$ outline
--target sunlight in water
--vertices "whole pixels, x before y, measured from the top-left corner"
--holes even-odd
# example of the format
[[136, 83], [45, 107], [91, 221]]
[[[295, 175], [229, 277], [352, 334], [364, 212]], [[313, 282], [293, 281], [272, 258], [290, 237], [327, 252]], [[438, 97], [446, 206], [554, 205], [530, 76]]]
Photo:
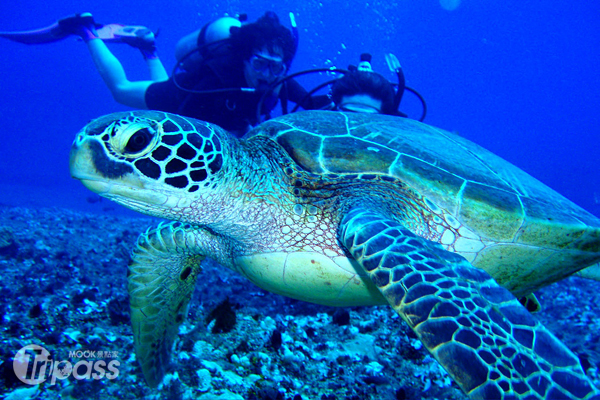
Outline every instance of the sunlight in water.
[[459, 7], [459, 6], [461, 2], [460, 0], [441, 0], [439, 1], [442, 8], [449, 11], [452, 11]]

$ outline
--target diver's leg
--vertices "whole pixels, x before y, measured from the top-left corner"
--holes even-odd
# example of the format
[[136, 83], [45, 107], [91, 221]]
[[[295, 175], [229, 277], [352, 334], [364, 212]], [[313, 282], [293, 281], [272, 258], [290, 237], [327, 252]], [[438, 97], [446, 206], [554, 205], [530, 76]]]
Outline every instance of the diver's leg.
[[[145, 98], [146, 89], [155, 81], [167, 80], [168, 76], [160, 60], [157, 56], [154, 44], [154, 34], [145, 28], [134, 30], [135, 35], [119, 33], [118, 27], [125, 29], [117, 24], [101, 25], [95, 23], [90, 13], [82, 13], [61, 19], [57, 23], [57, 27], [63, 35], [79, 35], [87, 45], [98, 71], [117, 102], [135, 108], [147, 109]], [[119, 36], [121, 42], [127, 43], [141, 50], [150, 71], [151, 80], [133, 82], [128, 80], [124, 69], [121, 63], [110, 51], [99, 34], [100, 29], [109, 29], [114, 37]], [[113, 32], [114, 28], [118, 30]]]
[[[151, 80], [139, 81], [132, 82], [127, 79], [125, 71], [121, 63], [110, 51], [102, 39], [100, 39], [96, 31], [96, 26], [88, 21], [76, 16], [71, 24], [70, 31], [74, 34], [79, 35], [87, 45], [96, 67], [105, 83], [111, 92], [115, 100], [121, 104], [135, 108], [147, 109], [145, 101], [145, 93], [147, 88], [155, 81], [160, 81], [167, 80], [168, 76], [160, 60], [156, 54], [156, 49], [153, 44], [149, 48], [145, 48], [134, 46], [140, 49], [146, 60], [151, 76]], [[88, 18], [91, 19], [91, 13]]]
[[157, 55], [155, 51], [149, 53], [142, 51], [145, 60], [150, 73], [150, 79], [155, 82], [159, 82], [168, 80], [169, 76], [161, 61]]
[[150, 79], [155, 82], [165, 81], [170, 78], [157, 54], [157, 51], [155, 43], [155, 34], [147, 28], [135, 26], [125, 26], [114, 31], [114, 36], [120, 41], [140, 50], [145, 60], [150, 73]]
[[[123, 66], [115, 56], [110, 51], [102, 40], [97, 37], [86, 41], [84, 37], [95, 64], [102, 78], [116, 101], [129, 107], [147, 109], [145, 101], [145, 94], [146, 90], [153, 82], [152, 80], [131, 82], [127, 78]], [[156, 59], [152, 62], [153, 65], [160, 64], [160, 60]]]

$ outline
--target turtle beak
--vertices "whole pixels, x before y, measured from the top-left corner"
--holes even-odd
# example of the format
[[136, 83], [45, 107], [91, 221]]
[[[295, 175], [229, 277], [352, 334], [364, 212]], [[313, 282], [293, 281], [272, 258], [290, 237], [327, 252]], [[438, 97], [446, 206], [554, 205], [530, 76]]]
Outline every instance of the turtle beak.
[[70, 172], [72, 177], [79, 180], [90, 190], [100, 195], [103, 195], [110, 192], [110, 188], [111, 184], [96, 167], [94, 161], [93, 152], [89, 144], [91, 140], [86, 140], [78, 143], [77, 139], [71, 147], [69, 163]]
[[81, 181], [88, 189], [97, 194], [134, 209], [139, 209], [139, 204], [156, 205], [164, 205], [170, 197], [149, 186], [151, 181], [144, 181], [134, 170], [130, 163], [109, 158], [103, 146], [96, 138], [86, 137], [80, 134], [71, 147], [69, 164], [71, 176]]
[[72, 177], [79, 180], [90, 190], [100, 195], [109, 191], [109, 185], [107, 181], [99, 180], [98, 175], [94, 168], [92, 168], [93, 163], [92, 162], [89, 151], [85, 151], [83, 146], [79, 146], [74, 142], [71, 148], [69, 163], [70, 172]]
[[[111, 186], [110, 181], [114, 184], [123, 184], [136, 187], [143, 187], [142, 182], [135, 176], [132, 164], [129, 160], [119, 159], [110, 155], [102, 142], [95, 136], [90, 136], [80, 133], [72, 145], [70, 153], [70, 171], [73, 178], [85, 181], [97, 181], [98, 190], [106, 186]], [[91, 190], [96, 191], [92, 187]]]

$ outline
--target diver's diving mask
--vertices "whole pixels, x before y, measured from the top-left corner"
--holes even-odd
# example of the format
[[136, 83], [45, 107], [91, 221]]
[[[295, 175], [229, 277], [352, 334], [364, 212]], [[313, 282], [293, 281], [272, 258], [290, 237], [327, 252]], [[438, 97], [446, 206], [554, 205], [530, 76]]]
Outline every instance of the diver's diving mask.
[[273, 76], [281, 76], [286, 73], [287, 68], [285, 64], [281, 58], [273, 58], [258, 54], [254, 54], [249, 60], [249, 64], [255, 71], [260, 72], [264, 72], [268, 67]]

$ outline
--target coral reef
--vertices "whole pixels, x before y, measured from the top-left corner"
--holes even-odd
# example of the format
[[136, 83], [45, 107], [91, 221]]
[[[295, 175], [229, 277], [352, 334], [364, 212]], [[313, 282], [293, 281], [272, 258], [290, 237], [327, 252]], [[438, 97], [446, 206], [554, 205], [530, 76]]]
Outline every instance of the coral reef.
[[[422, 347], [403, 321], [388, 306], [339, 309], [304, 303], [265, 292], [234, 273], [206, 259], [188, 314], [175, 345], [172, 370], [157, 391], [145, 386], [133, 349], [126, 285], [126, 270], [130, 251], [139, 233], [157, 222], [149, 218], [86, 214], [64, 209], [36, 209], [1, 207], [0, 212], [0, 317], [2, 321], [0, 329], [0, 393], [8, 399], [25, 398], [50, 399], [229, 399], [333, 400], [462, 399], [467, 398]], [[544, 307], [537, 317], [578, 354], [589, 375], [597, 381], [600, 362], [600, 282], [570, 278], [535, 293]], [[13, 373], [13, 357], [24, 345], [39, 344], [51, 353], [55, 361], [66, 360], [75, 368], [69, 377], [37, 385], [25, 385]], [[104, 365], [103, 376], [89, 376], [87, 368]]]

